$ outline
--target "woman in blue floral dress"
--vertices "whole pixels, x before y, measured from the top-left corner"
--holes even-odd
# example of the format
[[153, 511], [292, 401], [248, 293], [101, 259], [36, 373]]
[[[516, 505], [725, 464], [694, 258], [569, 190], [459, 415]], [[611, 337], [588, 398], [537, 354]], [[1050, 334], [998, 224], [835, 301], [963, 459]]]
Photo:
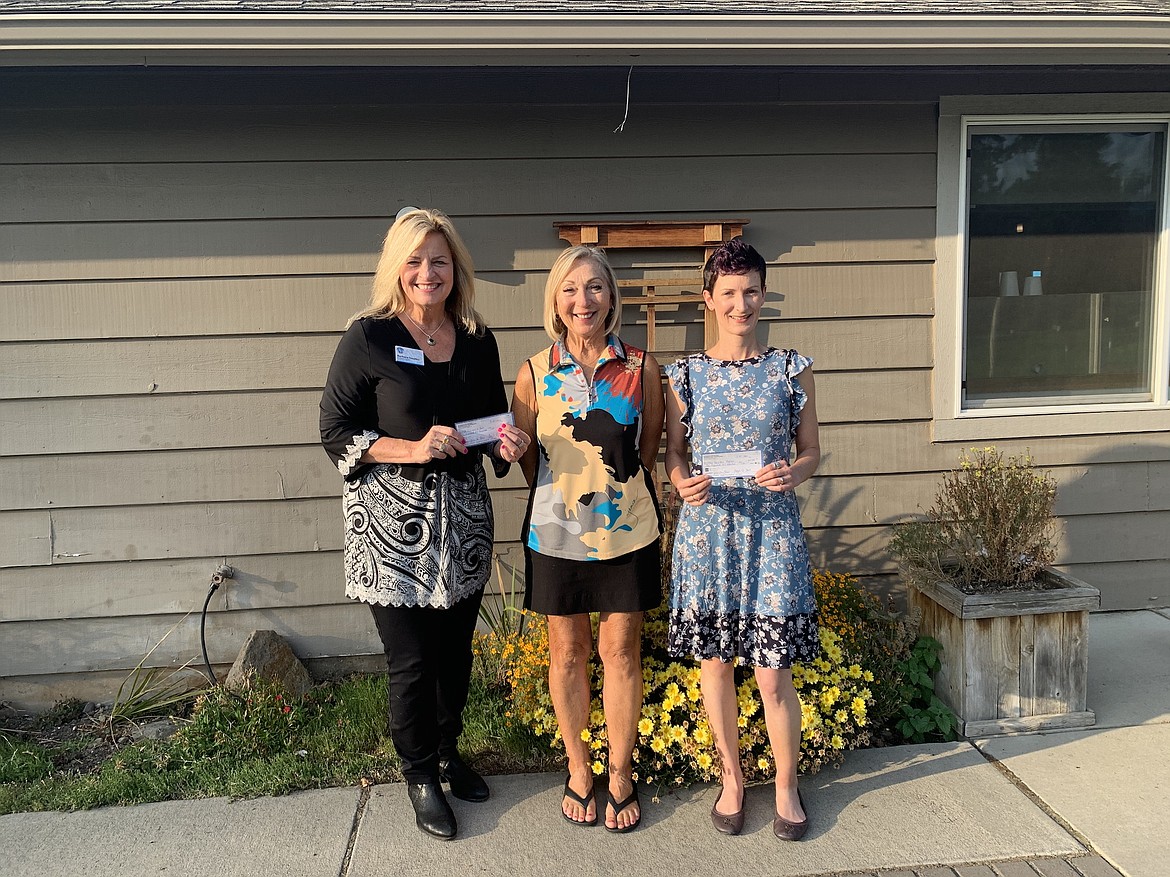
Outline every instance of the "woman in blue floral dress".
[[796, 773], [801, 735], [801, 704], [792, 681], [791, 664], [816, 658], [819, 646], [809, 557], [794, 488], [814, 474], [820, 459], [811, 359], [792, 351], [766, 347], [757, 336], [757, 324], [765, 293], [766, 262], [754, 249], [737, 238], [719, 248], [705, 265], [703, 297], [718, 323], [719, 340], [709, 349], [668, 366], [666, 471], [683, 501], [674, 545], [669, 647], [675, 656], [693, 656], [701, 661], [703, 700], [721, 762], [722, 787], [710, 815], [717, 831], [737, 835], [743, 826], [744, 779], [738, 749], [738, 708], [733, 671], [737, 658], [755, 670], [776, 768], [774, 832], [779, 839], [799, 840], [809, 825], [798, 790]]

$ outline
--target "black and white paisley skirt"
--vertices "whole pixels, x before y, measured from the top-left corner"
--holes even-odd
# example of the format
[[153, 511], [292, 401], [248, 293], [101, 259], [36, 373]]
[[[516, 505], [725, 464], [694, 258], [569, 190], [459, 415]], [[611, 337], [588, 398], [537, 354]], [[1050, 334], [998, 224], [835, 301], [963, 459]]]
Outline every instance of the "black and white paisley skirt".
[[492, 507], [482, 464], [467, 472], [428, 472], [418, 481], [403, 476], [399, 465], [379, 463], [345, 486], [343, 500], [345, 523], [344, 561], [347, 597], [371, 604], [447, 608], [484, 588], [492, 566], [494, 526]]

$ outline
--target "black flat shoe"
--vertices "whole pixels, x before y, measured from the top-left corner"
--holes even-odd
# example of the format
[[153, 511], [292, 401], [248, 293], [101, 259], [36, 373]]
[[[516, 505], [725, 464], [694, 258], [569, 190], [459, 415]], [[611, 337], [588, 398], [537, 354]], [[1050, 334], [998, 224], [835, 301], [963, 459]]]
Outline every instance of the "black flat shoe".
[[449, 840], [455, 837], [457, 828], [455, 816], [447, 801], [440, 784], [434, 782], [426, 783], [407, 783], [408, 795], [415, 812], [417, 826], [425, 833], [443, 840]]
[[741, 797], [739, 810], [731, 814], [723, 814], [716, 809], [718, 802], [723, 790], [722, 784], [711, 811], [711, 818], [713, 825], [718, 832], [728, 835], [739, 835], [743, 828], [745, 819], [744, 796]]
[[457, 755], [439, 761], [439, 774], [440, 780], [449, 783], [451, 794], [460, 799], [471, 802], [483, 802], [489, 798], [490, 792], [487, 784], [483, 778]]
[[807, 810], [804, 805], [803, 797], [798, 789], [798, 797], [802, 807], [805, 811], [805, 819], [799, 822], [791, 822], [776, 814], [773, 825], [774, 834], [779, 839], [787, 841], [799, 841], [807, 832], [809, 825]]

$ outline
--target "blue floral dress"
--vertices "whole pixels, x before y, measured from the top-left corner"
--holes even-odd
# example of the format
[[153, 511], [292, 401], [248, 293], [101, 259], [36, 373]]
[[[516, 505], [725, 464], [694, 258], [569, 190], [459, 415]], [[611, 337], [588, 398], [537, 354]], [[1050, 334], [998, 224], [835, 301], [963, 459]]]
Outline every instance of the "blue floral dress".
[[[752, 478], [716, 479], [704, 504], [698, 507], [682, 504], [674, 544], [668, 647], [672, 655], [733, 661], [741, 657], [747, 665], [779, 669], [815, 658], [820, 652], [808, 549], [794, 492], [773, 492], [757, 486]], [[748, 360], [720, 361], [701, 353], [680, 360], [664, 369], [683, 405], [682, 420], [691, 449], [693, 472], [700, 472], [704, 454], [761, 448], [763, 461], [791, 460], [795, 432], [807, 395], [794, 378], [813, 361], [795, 352], [772, 348]]]

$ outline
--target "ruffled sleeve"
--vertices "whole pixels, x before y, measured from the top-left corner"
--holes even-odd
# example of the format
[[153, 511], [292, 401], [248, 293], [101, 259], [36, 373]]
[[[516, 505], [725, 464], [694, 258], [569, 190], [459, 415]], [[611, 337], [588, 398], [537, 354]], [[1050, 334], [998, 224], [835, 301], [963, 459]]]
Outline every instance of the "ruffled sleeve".
[[802, 355], [794, 350], [790, 350], [786, 352], [785, 375], [790, 393], [791, 405], [790, 423], [791, 439], [795, 443], [797, 427], [800, 423], [800, 413], [807, 402], [807, 394], [799, 382], [794, 379], [813, 363], [813, 359]]
[[666, 366], [663, 369], [682, 404], [683, 410], [680, 420], [685, 430], [685, 436], [689, 442], [693, 434], [693, 426], [692, 421], [694, 408], [690, 374], [690, 362], [688, 356]]

